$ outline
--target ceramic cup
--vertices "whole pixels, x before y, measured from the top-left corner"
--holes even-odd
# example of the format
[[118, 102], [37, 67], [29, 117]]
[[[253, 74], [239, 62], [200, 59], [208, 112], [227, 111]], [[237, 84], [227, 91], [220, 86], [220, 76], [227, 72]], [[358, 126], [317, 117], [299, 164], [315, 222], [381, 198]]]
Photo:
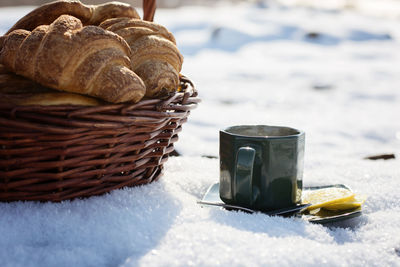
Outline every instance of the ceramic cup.
[[255, 210], [268, 211], [294, 206], [300, 203], [301, 199], [304, 156], [305, 132], [287, 127], [259, 125], [243, 125], [241, 126], [233, 126], [220, 131], [220, 199], [227, 204], [237, 205]]

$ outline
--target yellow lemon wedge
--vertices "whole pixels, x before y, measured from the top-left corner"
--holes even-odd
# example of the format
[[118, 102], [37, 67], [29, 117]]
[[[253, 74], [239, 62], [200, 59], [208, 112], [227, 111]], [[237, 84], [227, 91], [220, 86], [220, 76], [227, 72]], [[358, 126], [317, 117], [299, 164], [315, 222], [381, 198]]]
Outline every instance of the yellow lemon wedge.
[[345, 188], [335, 187], [331, 187], [329, 188], [324, 188], [316, 190], [309, 191], [304, 192], [302, 199], [302, 203], [308, 203], [313, 204], [306, 209], [308, 210], [312, 210], [334, 204], [354, 201], [355, 195], [353, 192]]
[[360, 207], [366, 201], [366, 197], [364, 196], [355, 196], [353, 200], [344, 202], [330, 204], [323, 207], [325, 209], [334, 211], [337, 210], [345, 210], [352, 209]]

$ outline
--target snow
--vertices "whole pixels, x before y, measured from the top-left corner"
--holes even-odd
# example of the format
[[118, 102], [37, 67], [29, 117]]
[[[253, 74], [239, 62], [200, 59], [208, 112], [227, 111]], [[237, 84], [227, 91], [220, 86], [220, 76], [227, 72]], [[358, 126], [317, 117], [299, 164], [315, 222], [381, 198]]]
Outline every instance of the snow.
[[[17, 202], [13, 203], [0, 203], [0, 252], [1, 266], [291, 266], [400, 266], [400, 205], [398, 200], [400, 181], [400, 104], [400, 21], [392, 16], [378, 17], [353, 10], [312, 8], [272, 5], [243, 4], [158, 10], [155, 20], [166, 26], [174, 33], [179, 47], [185, 58], [183, 73], [194, 80], [203, 102], [191, 114], [175, 147], [182, 156], [170, 158], [165, 167], [165, 174], [158, 182], [140, 187], [117, 190], [102, 196], [58, 203]], [[218, 131], [228, 126], [241, 124], [286, 125], [306, 131], [306, 152], [304, 178], [306, 184], [346, 184], [357, 193], [369, 196], [363, 207], [363, 214], [350, 228], [328, 227], [293, 218], [271, 217], [260, 214], [249, 214], [199, 206], [195, 201], [200, 200], [210, 184], [218, 181], [219, 169], [218, 152]], [[0, 8], [0, 34], [4, 33], [20, 17], [33, 8]], [[385, 153], [394, 153], [397, 159], [370, 161], [363, 157]]]

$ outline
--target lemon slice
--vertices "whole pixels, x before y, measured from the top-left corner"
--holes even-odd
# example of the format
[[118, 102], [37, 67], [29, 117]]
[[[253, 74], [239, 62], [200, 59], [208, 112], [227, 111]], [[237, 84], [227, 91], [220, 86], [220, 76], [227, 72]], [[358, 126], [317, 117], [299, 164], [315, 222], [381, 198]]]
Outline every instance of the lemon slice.
[[361, 207], [362, 204], [366, 201], [366, 197], [364, 196], [355, 196], [353, 201], [349, 201], [337, 203], [330, 204], [323, 207], [324, 209], [331, 210], [346, 210]]
[[320, 208], [337, 203], [350, 202], [354, 201], [355, 194], [349, 190], [345, 188], [333, 187], [328, 188], [324, 188], [310, 191], [306, 191], [302, 197], [302, 203], [308, 203], [313, 204], [306, 209], [310, 210]]

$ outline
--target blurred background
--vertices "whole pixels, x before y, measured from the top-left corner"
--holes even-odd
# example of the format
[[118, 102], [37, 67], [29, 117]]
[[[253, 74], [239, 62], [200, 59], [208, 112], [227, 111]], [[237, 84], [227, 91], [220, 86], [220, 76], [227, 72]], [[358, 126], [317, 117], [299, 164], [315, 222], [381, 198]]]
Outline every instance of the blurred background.
[[[224, 2], [228, 2], [232, 4], [238, 3], [249, 2], [264, 4], [266, 3], [271, 4], [277, 4], [285, 6], [297, 6], [321, 8], [332, 9], [354, 9], [366, 13], [380, 16], [400, 18], [400, 0], [157, 0], [157, 6], [160, 8], [172, 8], [190, 5], [198, 5], [207, 6], [218, 5]], [[15, 6], [28, 5], [36, 6], [53, 1], [47, 0], [0, 0], [0, 7], [5, 6]], [[141, 0], [125, 0], [121, 2], [129, 3], [136, 7], [140, 7], [142, 2]], [[84, 0], [83, 3], [88, 4], [100, 4], [108, 1], [96, 0]]]

